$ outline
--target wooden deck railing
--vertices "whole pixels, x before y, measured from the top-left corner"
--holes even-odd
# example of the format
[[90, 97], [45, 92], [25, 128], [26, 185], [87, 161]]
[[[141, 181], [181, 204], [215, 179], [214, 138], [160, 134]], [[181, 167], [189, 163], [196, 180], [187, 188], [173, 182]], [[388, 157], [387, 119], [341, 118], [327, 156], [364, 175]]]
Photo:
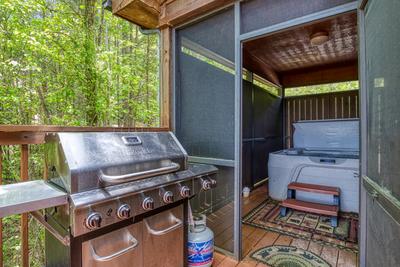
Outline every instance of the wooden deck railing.
[[[44, 144], [46, 133], [55, 132], [108, 132], [137, 131], [141, 132], [148, 131], [168, 131], [168, 128], [133, 128], [111, 127], [70, 127], [48, 126], [16, 126], [0, 125], [0, 186], [3, 181], [3, 159], [2, 146], [19, 146], [21, 151], [20, 162], [20, 181], [27, 181], [29, 178], [29, 150], [30, 146]], [[30, 262], [29, 255], [29, 243], [28, 214], [22, 214], [21, 217], [20, 227], [21, 249], [21, 267], [28, 267]], [[4, 228], [2, 223], [2, 219], [0, 217], [0, 267], [4, 267], [4, 260], [3, 245], [3, 232]], [[46, 178], [47, 169], [45, 166], [42, 178]]]

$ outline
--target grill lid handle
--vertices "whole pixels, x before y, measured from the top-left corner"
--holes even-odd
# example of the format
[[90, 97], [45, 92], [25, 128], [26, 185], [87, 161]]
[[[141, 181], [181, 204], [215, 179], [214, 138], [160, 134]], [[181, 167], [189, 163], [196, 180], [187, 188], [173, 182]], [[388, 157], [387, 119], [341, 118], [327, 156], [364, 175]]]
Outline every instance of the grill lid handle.
[[104, 174], [102, 170], [100, 170], [100, 180], [106, 183], [111, 184], [116, 184], [126, 182], [128, 182], [153, 176], [165, 174], [169, 173], [174, 172], [180, 169], [180, 165], [179, 164], [174, 162], [170, 162], [170, 165], [154, 169], [143, 171], [132, 173], [121, 175], [108, 175]]

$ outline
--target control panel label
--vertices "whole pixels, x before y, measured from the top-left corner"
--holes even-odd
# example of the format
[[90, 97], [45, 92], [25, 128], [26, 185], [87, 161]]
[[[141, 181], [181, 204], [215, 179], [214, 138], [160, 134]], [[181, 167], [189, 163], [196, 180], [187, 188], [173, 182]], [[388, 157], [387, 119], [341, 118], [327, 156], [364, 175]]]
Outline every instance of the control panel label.
[[188, 262], [189, 266], [201, 266], [212, 263], [213, 259], [213, 241], [211, 238], [211, 240], [204, 242], [188, 242]]

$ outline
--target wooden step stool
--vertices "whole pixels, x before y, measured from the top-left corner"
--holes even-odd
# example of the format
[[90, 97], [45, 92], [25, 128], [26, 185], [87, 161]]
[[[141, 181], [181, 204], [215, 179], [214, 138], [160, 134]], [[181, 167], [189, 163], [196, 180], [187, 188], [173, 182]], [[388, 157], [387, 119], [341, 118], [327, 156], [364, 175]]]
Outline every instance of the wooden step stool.
[[[281, 202], [280, 206], [281, 206], [280, 210], [281, 216], [286, 216], [287, 210], [289, 208], [302, 211], [324, 215], [331, 216], [331, 223], [332, 227], [337, 227], [338, 223], [338, 216], [340, 204], [340, 189], [336, 187], [324, 186], [312, 184], [301, 183], [293, 182], [288, 185], [288, 190], [287, 199]], [[311, 202], [302, 201], [296, 199], [296, 191], [300, 191], [332, 195], [334, 200], [334, 205], [329, 205]]]

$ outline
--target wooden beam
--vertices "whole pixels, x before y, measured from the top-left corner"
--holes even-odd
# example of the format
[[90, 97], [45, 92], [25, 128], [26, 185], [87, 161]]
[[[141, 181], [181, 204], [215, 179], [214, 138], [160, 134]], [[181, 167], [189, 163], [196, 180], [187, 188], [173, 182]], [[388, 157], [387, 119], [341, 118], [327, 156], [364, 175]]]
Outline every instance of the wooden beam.
[[160, 2], [157, 0], [112, 0], [112, 13], [117, 16], [121, 17], [129, 21], [141, 26], [145, 28], [152, 29], [157, 27], [159, 23], [160, 9]]
[[234, 3], [234, 0], [176, 0], [174, 1], [166, 1], [161, 7], [161, 13], [159, 25], [159, 28], [162, 28], [170, 26], [176, 26], [206, 14], [212, 11]]
[[45, 141], [45, 137], [46, 133], [55, 132], [158, 132], [169, 131], [169, 128], [117, 128], [109, 127], [105, 128], [97, 127], [72, 127], [50, 126], [10, 125], [0, 125], [0, 145], [10, 145], [33, 144], [43, 144]]
[[[28, 239], [29, 241], [28, 220], [28, 215], [28, 213], [21, 214], [21, 243], [22, 251], [21, 249], [22, 257], [22, 266], [25, 267], [29, 267], [29, 246]], [[20, 170], [20, 176], [22, 181], [26, 181], [28, 180], [29, 158], [29, 149], [28, 145], [24, 144], [25, 145], [21, 145], [21, 149]]]
[[170, 117], [171, 112], [171, 96], [172, 88], [171, 77], [173, 72], [171, 68], [171, 35], [171, 27], [167, 27], [161, 30], [161, 73], [160, 94], [161, 98], [160, 109], [160, 126], [164, 128], [170, 129], [171, 121], [170, 122], [171, 116]]
[[281, 83], [285, 88], [292, 87], [296, 87], [303, 86], [314, 85], [347, 81], [358, 80], [358, 65], [357, 61], [351, 61], [351, 62], [329, 65], [297, 70], [286, 72], [279, 73]]
[[10, 145], [31, 144], [40, 144], [44, 143], [44, 141], [45, 133], [41, 132], [0, 132], [0, 145]]
[[206, 14], [234, 3], [234, 0], [112, 0], [112, 13], [127, 20], [145, 28], [160, 28], [160, 29], [181, 24]]

